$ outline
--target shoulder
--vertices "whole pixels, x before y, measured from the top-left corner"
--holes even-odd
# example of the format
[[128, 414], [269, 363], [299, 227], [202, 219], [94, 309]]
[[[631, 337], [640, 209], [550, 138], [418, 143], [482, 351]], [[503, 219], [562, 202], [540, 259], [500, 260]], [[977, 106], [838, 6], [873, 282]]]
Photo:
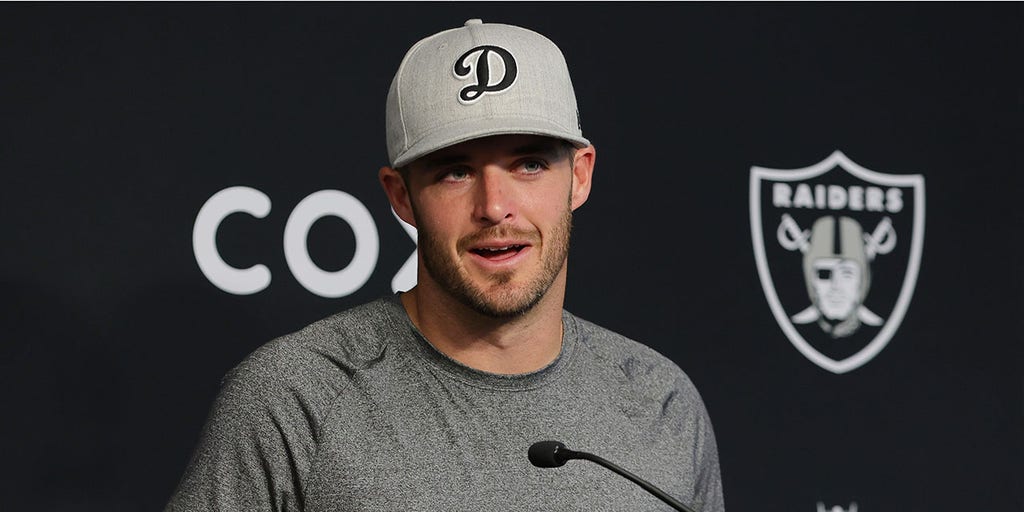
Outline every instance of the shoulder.
[[226, 374], [205, 426], [198, 446], [179, 487], [167, 510], [254, 510], [269, 503], [278, 503], [290, 510], [295, 507], [320, 446], [320, 436], [328, 422], [331, 405], [351, 386], [355, 376], [378, 362], [391, 341], [400, 339], [401, 319], [396, 301], [385, 298], [343, 312], [316, 322], [298, 331], [275, 339], [258, 348]]
[[323, 400], [328, 400], [342, 390], [353, 375], [379, 362], [399, 328], [395, 308], [400, 306], [388, 298], [383, 298], [341, 312], [313, 323], [297, 331], [277, 338], [259, 347], [226, 374], [222, 387], [234, 394], [262, 397], [281, 395], [313, 395]]
[[697, 404], [703, 409], [699, 393], [688, 375], [673, 361], [650, 347], [623, 335], [573, 315], [569, 315], [575, 323], [578, 330], [581, 349], [622, 382], [648, 399], [660, 402], [680, 400], [690, 404]]
[[579, 338], [589, 371], [601, 374], [603, 379], [612, 380], [624, 399], [622, 406], [628, 417], [650, 420], [649, 425], [664, 425], [664, 429], [648, 428], [649, 431], [669, 432], [674, 446], [686, 447], [692, 465], [690, 473], [693, 480], [694, 503], [703, 503], [706, 510], [723, 510], [722, 490], [716, 440], [708, 412], [695, 385], [682, 369], [671, 360], [649, 347], [627, 337], [573, 316], [579, 333]]

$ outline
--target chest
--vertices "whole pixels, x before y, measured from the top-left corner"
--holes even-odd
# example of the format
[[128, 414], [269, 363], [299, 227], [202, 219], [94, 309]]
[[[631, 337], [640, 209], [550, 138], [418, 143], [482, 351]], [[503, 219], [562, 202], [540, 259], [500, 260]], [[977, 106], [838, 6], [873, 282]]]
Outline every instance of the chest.
[[307, 511], [420, 510], [531, 510], [664, 510], [662, 503], [620, 476], [587, 461], [571, 461], [561, 468], [536, 468], [529, 463], [526, 452], [533, 441], [559, 439], [574, 449], [594, 452], [644, 477], [674, 496], [686, 487], [688, 459], [668, 420], [658, 417], [653, 403], [649, 415], [621, 390], [579, 389], [570, 381], [536, 390], [507, 391], [480, 389], [439, 377], [421, 375], [380, 385], [367, 385], [339, 398], [318, 439], [317, 452], [305, 486]]

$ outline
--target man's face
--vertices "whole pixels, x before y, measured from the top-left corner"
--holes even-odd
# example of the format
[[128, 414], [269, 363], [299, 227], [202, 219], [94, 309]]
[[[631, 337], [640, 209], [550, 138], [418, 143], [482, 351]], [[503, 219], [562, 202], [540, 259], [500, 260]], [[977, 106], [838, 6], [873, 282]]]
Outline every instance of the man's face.
[[477, 139], [435, 152], [410, 164], [406, 181], [413, 215], [418, 232], [418, 243], [422, 265], [419, 286], [435, 286], [481, 314], [498, 318], [516, 316], [529, 310], [541, 300], [564, 270], [569, 244], [572, 211], [586, 197], [574, 199], [573, 151], [566, 151], [560, 141], [544, 137], [521, 135], [505, 135]]
[[842, 320], [848, 318], [859, 304], [859, 292], [861, 280], [861, 269], [854, 261], [836, 258], [819, 258], [813, 262], [814, 277], [812, 286], [817, 296], [816, 304], [824, 316], [831, 320]]

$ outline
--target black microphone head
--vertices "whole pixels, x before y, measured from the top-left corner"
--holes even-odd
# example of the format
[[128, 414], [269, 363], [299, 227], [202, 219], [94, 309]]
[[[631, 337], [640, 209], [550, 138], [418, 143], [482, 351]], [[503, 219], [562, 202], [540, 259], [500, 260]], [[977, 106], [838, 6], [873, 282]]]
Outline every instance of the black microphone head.
[[530, 446], [528, 453], [528, 457], [530, 461], [534, 466], [543, 468], [558, 467], [564, 465], [567, 460], [567, 450], [564, 444], [557, 441], [548, 440], [537, 442]]

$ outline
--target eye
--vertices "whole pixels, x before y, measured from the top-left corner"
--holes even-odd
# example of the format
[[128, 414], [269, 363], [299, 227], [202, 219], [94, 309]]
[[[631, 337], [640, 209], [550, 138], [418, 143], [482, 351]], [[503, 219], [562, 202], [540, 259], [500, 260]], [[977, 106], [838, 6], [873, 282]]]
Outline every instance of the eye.
[[521, 166], [522, 169], [525, 174], [536, 174], [541, 172], [548, 167], [541, 161], [535, 160], [529, 160], [524, 162]]
[[470, 173], [468, 169], [462, 168], [451, 168], [443, 171], [439, 173], [439, 180], [447, 182], [460, 182], [464, 181], [470, 177]]

